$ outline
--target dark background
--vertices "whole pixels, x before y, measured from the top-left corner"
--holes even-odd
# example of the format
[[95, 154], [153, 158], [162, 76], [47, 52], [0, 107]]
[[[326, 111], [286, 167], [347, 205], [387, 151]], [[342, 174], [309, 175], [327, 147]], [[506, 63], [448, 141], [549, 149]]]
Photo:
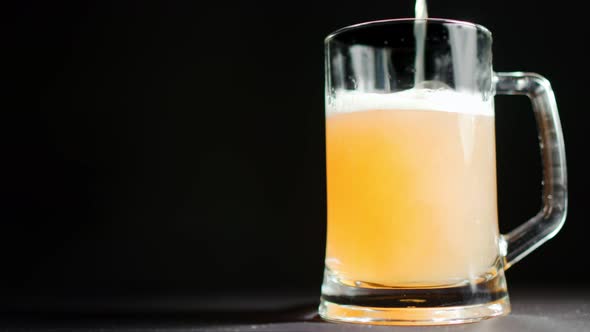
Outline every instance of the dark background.
[[[325, 238], [325, 184], [323, 123], [323, 37], [340, 27], [368, 20], [413, 16], [413, 1], [242, 2], [158, 2], [15, 2], [4, 9], [3, 51], [10, 59], [3, 62], [6, 97], [1, 111], [0, 224], [0, 302], [5, 309], [101, 298], [105, 302], [164, 298], [179, 295], [277, 293], [294, 292], [319, 295], [323, 266]], [[494, 34], [494, 66], [497, 71], [537, 71], [551, 80], [557, 97], [566, 142], [570, 185], [570, 213], [562, 232], [507, 272], [509, 284], [515, 287], [589, 287], [586, 237], [590, 229], [585, 212], [588, 164], [585, 160], [588, 113], [583, 101], [587, 93], [587, 27], [583, 10], [570, 11], [568, 3], [545, 5], [533, 0], [480, 2], [455, 0], [429, 2], [429, 16], [473, 21], [489, 28]], [[541, 171], [534, 117], [526, 97], [496, 97], [500, 224], [504, 233], [535, 214], [540, 206]]]

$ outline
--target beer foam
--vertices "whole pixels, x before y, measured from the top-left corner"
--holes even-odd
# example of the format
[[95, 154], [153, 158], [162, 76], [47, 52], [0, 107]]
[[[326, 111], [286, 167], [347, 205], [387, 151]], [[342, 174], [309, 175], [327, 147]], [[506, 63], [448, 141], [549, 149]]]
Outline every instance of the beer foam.
[[482, 100], [481, 95], [477, 94], [461, 93], [446, 89], [432, 90], [434, 89], [411, 89], [393, 93], [370, 93], [354, 91], [337, 91], [335, 95], [327, 104], [326, 109], [328, 114], [354, 112], [372, 110], [411, 110], [438, 111], [460, 113], [476, 115], [494, 116], [493, 101], [491, 98], [487, 101]]

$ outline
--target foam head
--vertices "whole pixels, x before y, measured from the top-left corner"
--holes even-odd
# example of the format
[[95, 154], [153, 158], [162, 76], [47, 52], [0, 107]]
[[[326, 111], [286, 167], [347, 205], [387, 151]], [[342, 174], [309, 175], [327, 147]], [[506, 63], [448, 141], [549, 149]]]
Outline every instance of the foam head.
[[427, 88], [415, 88], [393, 93], [375, 93], [352, 91], [337, 91], [334, 97], [328, 100], [326, 107], [327, 114], [352, 112], [374, 110], [411, 110], [438, 111], [490, 116], [494, 116], [493, 103], [493, 99], [483, 100], [480, 94], [461, 93], [450, 89], [441, 88], [437, 89]]

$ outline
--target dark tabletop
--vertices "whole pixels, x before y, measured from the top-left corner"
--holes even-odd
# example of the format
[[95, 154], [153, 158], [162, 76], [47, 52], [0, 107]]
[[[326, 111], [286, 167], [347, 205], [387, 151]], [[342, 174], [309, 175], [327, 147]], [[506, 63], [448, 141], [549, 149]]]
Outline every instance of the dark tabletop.
[[492, 319], [478, 323], [448, 326], [420, 327], [379, 326], [326, 323], [317, 316], [317, 296], [297, 294], [246, 294], [226, 296], [174, 297], [164, 301], [152, 302], [139, 300], [135, 303], [121, 301], [118, 307], [103, 305], [103, 310], [96, 310], [102, 306], [95, 301], [92, 305], [80, 303], [77, 310], [69, 311], [60, 309], [59, 304], [54, 305], [54, 311], [18, 312], [5, 312], [0, 318], [0, 331], [154, 331], [168, 331], [172, 332], [191, 331], [235, 332], [246, 331], [279, 331], [283, 332], [298, 331], [374, 331], [474, 331], [483, 332], [506, 331], [564, 332], [577, 331], [590, 331], [590, 290], [568, 289], [544, 289], [524, 290], [511, 290], [512, 313], [508, 316]]

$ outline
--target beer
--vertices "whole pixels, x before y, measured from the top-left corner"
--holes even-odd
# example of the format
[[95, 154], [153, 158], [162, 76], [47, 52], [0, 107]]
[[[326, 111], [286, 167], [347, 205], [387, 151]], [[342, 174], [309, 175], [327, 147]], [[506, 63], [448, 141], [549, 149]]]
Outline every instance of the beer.
[[494, 116], [492, 101], [482, 101], [480, 97], [444, 90], [413, 90], [390, 94], [350, 92], [337, 94], [327, 105], [326, 127], [327, 161], [327, 208], [328, 218], [326, 264], [331, 273], [345, 284], [357, 285], [364, 284], [387, 287], [442, 286], [475, 279], [489, 271], [498, 255], [498, 233], [496, 188]]

